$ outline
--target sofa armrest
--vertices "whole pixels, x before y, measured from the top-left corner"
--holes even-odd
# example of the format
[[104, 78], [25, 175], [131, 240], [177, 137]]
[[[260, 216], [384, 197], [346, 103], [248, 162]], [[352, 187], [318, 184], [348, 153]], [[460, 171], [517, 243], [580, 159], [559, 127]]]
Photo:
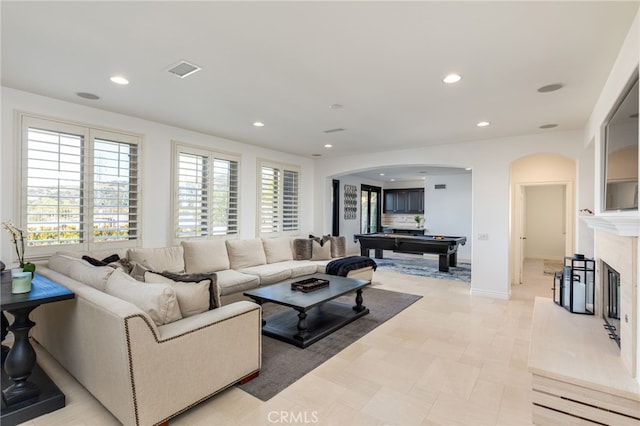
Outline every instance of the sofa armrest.
[[126, 336], [136, 415], [135, 423], [141, 425], [161, 423], [258, 371], [261, 366], [261, 309], [259, 305], [244, 301], [231, 304], [159, 327], [159, 335], [154, 334], [149, 319], [138, 315], [125, 319]]

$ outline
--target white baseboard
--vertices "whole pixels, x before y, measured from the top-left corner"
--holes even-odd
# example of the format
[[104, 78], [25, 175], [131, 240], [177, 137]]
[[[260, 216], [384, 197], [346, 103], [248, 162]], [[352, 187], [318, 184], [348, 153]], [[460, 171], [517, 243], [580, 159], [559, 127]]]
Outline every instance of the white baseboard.
[[475, 288], [472, 286], [469, 292], [473, 295], [487, 297], [495, 298], [496, 299], [509, 300], [510, 296], [510, 292], [503, 292], [480, 289]]

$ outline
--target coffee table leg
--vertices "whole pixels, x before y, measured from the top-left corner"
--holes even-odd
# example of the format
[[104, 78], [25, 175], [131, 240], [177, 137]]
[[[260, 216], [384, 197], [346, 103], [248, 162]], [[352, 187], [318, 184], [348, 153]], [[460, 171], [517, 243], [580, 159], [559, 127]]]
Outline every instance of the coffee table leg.
[[360, 312], [367, 308], [363, 305], [362, 289], [358, 289], [356, 292], [356, 296], [355, 300], [356, 304], [357, 305], [353, 306], [353, 311]]
[[298, 332], [297, 338], [298, 337], [302, 339], [306, 338], [308, 328], [307, 327], [307, 323], [306, 319], [307, 315], [305, 311], [303, 310], [299, 310], [298, 318], [299, 318], [297, 326]]

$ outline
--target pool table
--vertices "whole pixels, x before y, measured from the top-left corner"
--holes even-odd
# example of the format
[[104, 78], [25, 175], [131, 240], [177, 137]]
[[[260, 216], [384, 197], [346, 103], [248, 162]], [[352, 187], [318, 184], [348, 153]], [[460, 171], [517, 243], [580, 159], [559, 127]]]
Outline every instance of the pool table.
[[397, 234], [372, 233], [368, 234], [354, 234], [354, 241], [360, 241], [361, 256], [369, 256], [369, 249], [375, 250], [375, 258], [383, 259], [383, 250], [391, 250], [395, 252], [414, 253], [422, 253], [437, 254], [439, 257], [439, 271], [444, 272], [448, 272], [450, 266], [457, 266], [457, 250], [459, 246], [466, 244], [466, 237], [462, 237], [431, 235], [416, 236]]

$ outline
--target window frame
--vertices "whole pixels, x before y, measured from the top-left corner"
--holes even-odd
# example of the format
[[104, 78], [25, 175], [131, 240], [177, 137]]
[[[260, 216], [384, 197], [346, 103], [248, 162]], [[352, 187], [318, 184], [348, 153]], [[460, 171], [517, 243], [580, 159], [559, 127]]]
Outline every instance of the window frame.
[[[173, 140], [172, 143], [172, 174], [171, 218], [172, 234], [174, 242], [178, 244], [182, 241], [219, 239], [233, 239], [240, 238], [241, 226], [240, 216], [241, 210], [241, 171], [242, 163], [240, 154], [216, 150], [206, 147]], [[179, 212], [179, 179], [178, 174], [180, 170], [180, 153], [197, 156], [207, 157], [210, 165], [209, 174], [207, 178], [209, 191], [208, 197], [207, 216], [207, 231], [205, 235], [178, 236]], [[214, 160], [220, 160], [236, 162], [237, 166], [236, 187], [236, 226], [235, 233], [231, 233], [217, 234], [213, 233], [213, 228], [215, 216], [213, 213], [215, 196], [213, 188], [214, 170]]]
[[[300, 193], [302, 178], [301, 166], [296, 165], [281, 163], [265, 159], [258, 159], [257, 163], [256, 174], [257, 175], [256, 184], [257, 207], [256, 212], [256, 234], [260, 237], [265, 237], [294, 236], [300, 234], [300, 224], [301, 216]], [[276, 222], [276, 231], [272, 232], [267, 232], [263, 231], [263, 222], [262, 205], [263, 193], [262, 189], [263, 177], [263, 167], [266, 167], [278, 170], [281, 176], [278, 194], [278, 211], [280, 216]], [[291, 172], [296, 173], [297, 177], [295, 184], [296, 188], [296, 201], [295, 206], [296, 216], [295, 229], [285, 230], [284, 211], [284, 199], [285, 195], [284, 191], [285, 179], [284, 172]]]
[[[137, 247], [142, 245], [143, 235], [141, 224], [143, 215], [143, 182], [142, 163], [144, 138], [141, 134], [94, 125], [22, 112], [16, 112], [17, 144], [18, 168], [17, 175], [23, 180], [17, 187], [16, 215], [20, 228], [27, 232], [28, 222], [29, 171], [28, 167], [29, 155], [29, 129], [40, 129], [47, 132], [64, 133], [81, 136], [81, 160], [82, 166], [81, 177], [82, 197], [80, 214], [83, 234], [78, 242], [69, 244], [33, 245], [26, 244], [27, 258], [34, 260], [44, 259], [58, 251], [77, 252]], [[117, 241], [100, 241], [95, 238], [93, 229], [94, 221], [94, 147], [95, 139], [105, 140], [120, 143], [135, 145], [137, 152], [137, 160], [135, 164], [137, 187], [135, 192], [136, 210], [136, 233], [135, 238]]]

